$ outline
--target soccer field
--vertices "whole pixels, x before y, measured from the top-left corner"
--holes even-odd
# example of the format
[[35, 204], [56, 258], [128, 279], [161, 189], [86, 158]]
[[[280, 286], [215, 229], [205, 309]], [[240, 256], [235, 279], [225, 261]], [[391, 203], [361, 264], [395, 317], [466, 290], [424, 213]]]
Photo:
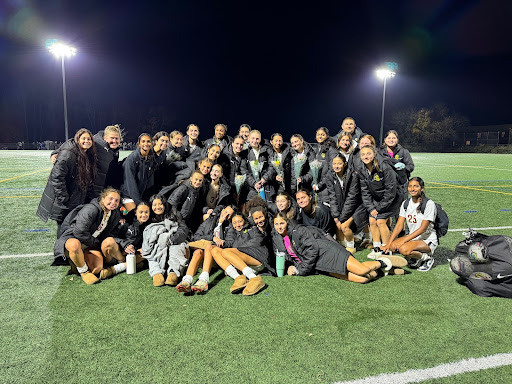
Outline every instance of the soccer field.
[[[436, 264], [430, 272], [422, 273], [412, 270], [404, 276], [387, 276], [363, 286], [324, 276], [264, 278], [267, 288], [256, 296], [245, 297], [228, 293], [233, 281], [216, 271], [211, 278], [210, 290], [204, 295], [184, 296], [171, 287], [155, 288], [146, 270], [131, 276], [123, 274], [89, 287], [76, 276], [66, 276], [67, 267], [50, 267], [56, 230], [55, 222], [42, 223], [35, 213], [51, 167], [48, 151], [0, 151], [0, 203], [3, 219], [0, 228], [0, 282], [2, 297], [0, 316], [0, 383], [329, 383], [356, 380], [395, 372], [402, 375], [376, 378], [374, 383], [405, 383], [424, 378], [426, 383], [508, 383], [512, 378], [511, 300], [478, 297], [456, 282], [456, 275], [449, 271], [447, 263], [467, 227], [482, 228], [482, 233], [512, 235], [512, 155], [480, 154], [412, 154], [416, 167], [413, 175], [425, 179], [427, 196], [441, 204], [450, 217], [450, 230], [436, 251]], [[463, 359], [477, 359], [502, 353], [497, 364], [492, 358], [462, 363]], [[359, 250], [356, 256], [362, 262], [369, 250]]]

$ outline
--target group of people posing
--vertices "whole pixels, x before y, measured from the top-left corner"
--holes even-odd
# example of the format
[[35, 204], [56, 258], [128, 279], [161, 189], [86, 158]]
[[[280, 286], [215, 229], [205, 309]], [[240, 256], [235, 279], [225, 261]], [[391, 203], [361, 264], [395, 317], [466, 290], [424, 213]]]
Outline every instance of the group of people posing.
[[[230, 138], [225, 124], [215, 124], [213, 137], [200, 141], [198, 125], [189, 124], [185, 135], [179, 131], [140, 135], [136, 149], [120, 162], [118, 153], [123, 133], [118, 125], [109, 126], [94, 135], [86, 129], [81, 129], [50, 156], [54, 164], [36, 214], [43, 220], [54, 219], [58, 225], [54, 264], [69, 263], [88, 285], [121, 273], [126, 269], [126, 255], [134, 253], [138, 269], [148, 268], [155, 286], [172, 285], [180, 292], [207, 292], [211, 268], [218, 266], [234, 280], [230, 292], [254, 295], [266, 286], [260, 274], [277, 275], [275, 254], [283, 252], [286, 262], [285, 274], [292, 275], [326, 274], [349, 281], [364, 283], [387, 273], [403, 274], [406, 265], [425, 271], [432, 269], [434, 249], [439, 245], [434, 225], [436, 205], [425, 197], [423, 180], [419, 177], [409, 178], [415, 167], [408, 150], [399, 145], [397, 131], [387, 131], [382, 147], [377, 147], [374, 137], [362, 132], [352, 117], [343, 119], [340, 131], [333, 136], [325, 126], [317, 129], [314, 144], [307, 143], [300, 134], [292, 135], [288, 144], [280, 133], [275, 133], [267, 140], [247, 124], [241, 125], [237, 135]], [[357, 240], [372, 248], [367, 261], [361, 262], [355, 258]], [[202, 271], [195, 283], [193, 279], [200, 267]]]

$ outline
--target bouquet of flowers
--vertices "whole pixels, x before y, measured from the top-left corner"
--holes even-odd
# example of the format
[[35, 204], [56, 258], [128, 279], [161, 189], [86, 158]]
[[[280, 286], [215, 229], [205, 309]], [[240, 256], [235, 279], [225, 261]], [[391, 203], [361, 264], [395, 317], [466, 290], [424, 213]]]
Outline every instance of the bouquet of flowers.
[[173, 150], [172, 150], [167, 154], [166, 158], [166, 162], [169, 164], [175, 161], [180, 161], [181, 159], [181, 155], [177, 153]]
[[263, 167], [263, 163], [258, 161], [259, 160], [254, 160], [249, 162], [252, 173], [254, 178], [256, 182], [259, 182], [260, 178], [261, 171]]
[[298, 154], [294, 156], [293, 161], [295, 176], [297, 184], [297, 189], [299, 184], [298, 179], [298, 178], [302, 177], [300, 176], [302, 169], [303, 166], [307, 159], [304, 153], [300, 154]]
[[246, 179], [246, 175], [236, 175], [235, 178], [235, 186], [237, 195], [240, 196], [240, 193], [242, 185], [244, 184]]
[[315, 160], [309, 163], [313, 179], [313, 185], [317, 185], [319, 181], [319, 175], [320, 171], [322, 168], [322, 162], [318, 160]]
[[[271, 159], [271, 163], [274, 168], [279, 176], [284, 179], [284, 169], [282, 164], [277, 155], [276, 155]], [[279, 183], [284, 187], [284, 180]]]

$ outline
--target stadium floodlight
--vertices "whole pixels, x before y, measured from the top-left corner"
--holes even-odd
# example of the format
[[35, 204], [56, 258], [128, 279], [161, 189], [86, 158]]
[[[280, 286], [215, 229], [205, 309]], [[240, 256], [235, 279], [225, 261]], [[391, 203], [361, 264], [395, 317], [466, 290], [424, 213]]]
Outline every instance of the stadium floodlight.
[[65, 137], [67, 141], [69, 137], [68, 125], [67, 108], [66, 86], [65, 77], [65, 66], [64, 62], [66, 57], [69, 58], [77, 54], [76, 48], [70, 46], [58, 41], [57, 39], [51, 39], [46, 41], [46, 47], [50, 53], [51, 53], [57, 58], [61, 58], [62, 77], [63, 87], [64, 116], [65, 128]]
[[376, 76], [383, 81], [383, 92], [382, 111], [381, 116], [380, 137], [379, 135], [380, 141], [381, 146], [383, 142], [383, 129], [384, 117], [385, 105], [386, 85], [387, 79], [395, 76], [396, 74], [395, 70], [399, 67], [396, 63], [389, 62], [385, 63], [385, 67], [380, 68], [375, 71]]

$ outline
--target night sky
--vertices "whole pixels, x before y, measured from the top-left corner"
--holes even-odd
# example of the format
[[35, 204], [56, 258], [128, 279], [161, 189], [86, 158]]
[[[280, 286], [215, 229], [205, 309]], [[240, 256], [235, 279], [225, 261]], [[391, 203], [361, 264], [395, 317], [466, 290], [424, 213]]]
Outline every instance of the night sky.
[[132, 140], [151, 122], [168, 130], [183, 130], [192, 121], [200, 126], [202, 140], [211, 137], [214, 123], [227, 123], [229, 134], [235, 134], [240, 123], [248, 123], [268, 136], [273, 132], [282, 132], [287, 140], [292, 133], [300, 133], [311, 140], [317, 127], [326, 126], [335, 134], [344, 116], [353, 116], [364, 131], [378, 135], [382, 98], [382, 82], [374, 76], [374, 70], [385, 61], [398, 62], [399, 69], [396, 77], [388, 81], [386, 97], [386, 117], [401, 109], [444, 103], [470, 119], [472, 126], [512, 123], [511, 71], [512, 67], [512, 2], [504, 0], [466, 1], [417, 0], [409, 1], [296, 2], [190, 1], [147, 2], [113, 1], [55, 1], [1, 0], [0, 5], [0, 62], [1, 68], [0, 141], [64, 140], [61, 63], [43, 47], [47, 39], [56, 38], [75, 46], [79, 54], [66, 61], [66, 73], [70, 135], [83, 126], [95, 132], [112, 123], [121, 123]]

